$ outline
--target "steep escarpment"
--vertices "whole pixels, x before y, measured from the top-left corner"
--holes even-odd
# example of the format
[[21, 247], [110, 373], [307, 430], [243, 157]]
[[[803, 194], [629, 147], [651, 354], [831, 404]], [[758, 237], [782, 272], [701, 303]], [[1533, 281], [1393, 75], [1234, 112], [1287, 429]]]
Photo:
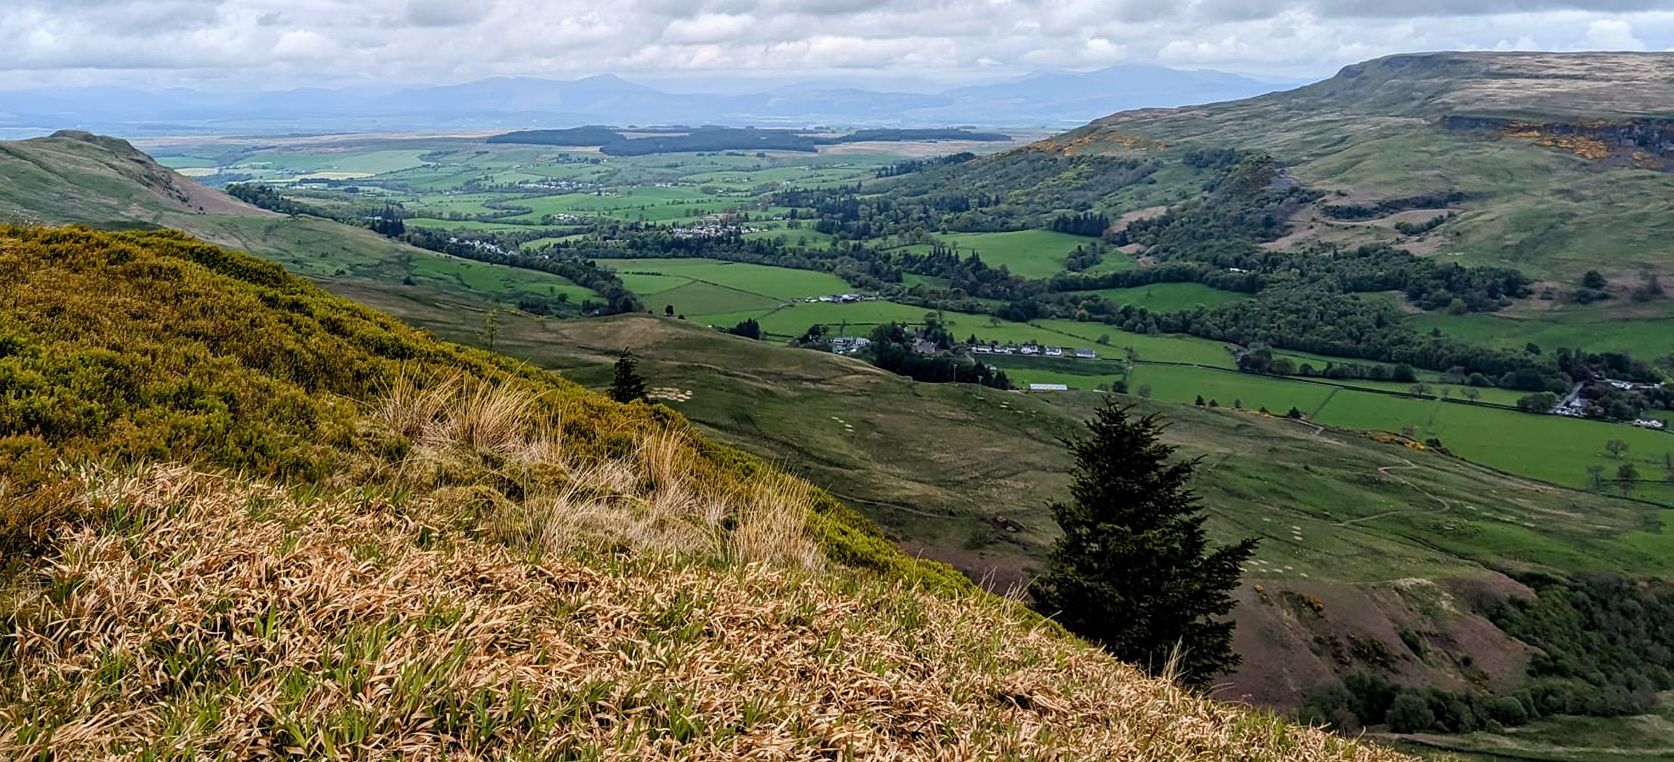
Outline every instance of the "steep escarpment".
[[1449, 116], [1443, 122], [1448, 129], [1468, 131], [1520, 141], [1568, 152], [1585, 159], [1624, 166], [1667, 172], [1674, 168], [1674, 121], [1665, 119], [1591, 120], [1562, 122], [1468, 116]]

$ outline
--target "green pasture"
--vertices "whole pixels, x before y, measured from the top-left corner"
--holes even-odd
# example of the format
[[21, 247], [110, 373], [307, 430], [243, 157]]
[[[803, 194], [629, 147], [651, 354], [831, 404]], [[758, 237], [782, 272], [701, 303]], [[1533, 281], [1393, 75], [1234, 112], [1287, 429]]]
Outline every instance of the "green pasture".
[[1154, 312], [1173, 312], [1189, 310], [1198, 307], [1213, 307], [1248, 298], [1247, 294], [1221, 290], [1197, 283], [1160, 283], [1144, 286], [1104, 289], [1074, 293], [1101, 296], [1118, 305], [1129, 305], [1146, 308]]
[[247, 155], [231, 166], [235, 171], [248, 167], [259, 169], [281, 170], [299, 174], [334, 172], [361, 174], [375, 176], [423, 166], [428, 163], [420, 158], [426, 151], [414, 150], [389, 149], [385, 150], [354, 150], [344, 151], [322, 150], [317, 152], [289, 151], [264, 152]]
[[1666, 299], [1644, 305], [1624, 304], [1620, 299], [1585, 307], [1566, 305], [1563, 309], [1529, 315], [1472, 314], [1456, 315], [1429, 313], [1407, 317], [1408, 324], [1420, 331], [1439, 329], [1445, 334], [1476, 344], [1521, 349], [1532, 342], [1547, 352], [1562, 347], [1621, 352], [1646, 360], [1674, 354], [1674, 301]]
[[539, 271], [511, 268], [450, 257], [438, 255], [411, 259], [409, 273], [419, 284], [427, 283], [451, 289], [456, 288], [503, 301], [514, 301], [522, 295], [553, 297], [564, 293], [573, 304], [599, 297], [596, 293], [559, 276]]
[[676, 313], [693, 317], [770, 309], [781, 304], [779, 300], [729, 287], [702, 281], [687, 281], [686, 283], [642, 298], [648, 308], [660, 313], [665, 306], [672, 307]]
[[404, 219], [404, 224], [411, 227], [445, 230], [465, 230], [511, 232], [520, 232], [546, 229], [537, 224], [519, 224], [499, 221], [455, 220], [419, 217]]
[[735, 323], [751, 317], [756, 318], [766, 333], [781, 337], [798, 337], [814, 324], [826, 325], [832, 335], [865, 336], [877, 325], [891, 322], [908, 323], [922, 323], [927, 312], [924, 308], [883, 301], [871, 301], [847, 304], [835, 303], [810, 303], [794, 302], [764, 313], [736, 313], [708, 316], [717, 325]]
[[[783, 300], [846, 293], [853, 287], [837, 276], [827, 273], [773, 266], [708, 259], [657, 258], [653, 259], [597, 259], [600, 265], [620, 272], [647, 273], [712, 283], [774, 300]], [[643, 287], [652, 288], [660, 284], [642, 283]], [[629, 285], [630, 290], [641, 293], [635, 286]], [[749, 306], [741, 306], [736, 310], [746, 310]]]
[[993, 267], [1004, 266], [1014, 273], [1028, 278], [1046, 278], [1064, 271], [1068, 255], [1078, 246], [1094, 244], [1094, 239], [1044, 230], [1024, 230], [998, 233], [953, 233], [940, 236], [941, 241], [957, 248], [963, 254], [977, 252], [985, 264]]

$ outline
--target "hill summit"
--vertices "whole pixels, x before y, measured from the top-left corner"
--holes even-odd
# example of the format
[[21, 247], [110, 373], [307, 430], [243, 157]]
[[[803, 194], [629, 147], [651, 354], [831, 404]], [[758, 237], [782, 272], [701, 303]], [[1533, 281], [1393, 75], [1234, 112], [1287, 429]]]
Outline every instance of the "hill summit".
[[823, 492], [702, 437], [664, 406], [615, 404], [559, 378], [496, 355], [440, 342], [372, 311], [330, 296], [272, 264], [172, 233], [0, 227], [0, 376], [8, 380], [0, 417], [0, 536], [9, 560], [0, 591], [0, 757], [464, 758], [838, 758], [1398, 759], [1398, 755], [1205, 700], [1121, 664], [1007, 601], [978, 591], [948, 568], [906, 557]]
[[271, 214], [208, 188], [162, 166], [125, 140], [76, 130], [61, 130], [47, 137], [13, 142], [0, 142], [0, 172], [8, 181], [0, 187], [0, 213], [29, 221], [107, 223], [117, 220], [143, 220], [168, 221], [191, 214], [267, 216]]

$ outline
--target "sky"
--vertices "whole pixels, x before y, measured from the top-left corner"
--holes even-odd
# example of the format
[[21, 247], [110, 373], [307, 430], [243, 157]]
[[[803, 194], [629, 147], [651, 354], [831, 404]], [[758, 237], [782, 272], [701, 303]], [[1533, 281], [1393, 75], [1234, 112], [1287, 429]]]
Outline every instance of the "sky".
[[1666, 50], [1674, 47], [1674, 0], [780, 0], [354, 0], [0, 0], [0, 89], [107, 85], [225, 89], [444, 84], [496, 76], [536, 76], [566, 80], [606, 72], [643, 82], [710, 82], [729, 79], [833, 79], [906, 88], [1010, 78], [1037, 70], [1094, 68], [1136, 63], [1237, 72], [1280, 81], [1322, 78], [1347, 64], [1391, 53], [1436, 50]]

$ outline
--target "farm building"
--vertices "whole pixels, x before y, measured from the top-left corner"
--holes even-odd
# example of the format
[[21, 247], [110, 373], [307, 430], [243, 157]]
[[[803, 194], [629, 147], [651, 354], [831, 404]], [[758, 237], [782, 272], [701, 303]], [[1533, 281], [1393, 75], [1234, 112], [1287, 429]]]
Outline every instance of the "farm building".
[[1030, 392], [1065, 392], [1069, 391], [1069, 387], [1065, 384], [1047, 383], [1032, 383], [1027, 386]]
[[868, 338], [858, 337], [838, 337], [831, 340], [832, 351], [838, 354], [854, 354], [866, 349], [871, 343]]

